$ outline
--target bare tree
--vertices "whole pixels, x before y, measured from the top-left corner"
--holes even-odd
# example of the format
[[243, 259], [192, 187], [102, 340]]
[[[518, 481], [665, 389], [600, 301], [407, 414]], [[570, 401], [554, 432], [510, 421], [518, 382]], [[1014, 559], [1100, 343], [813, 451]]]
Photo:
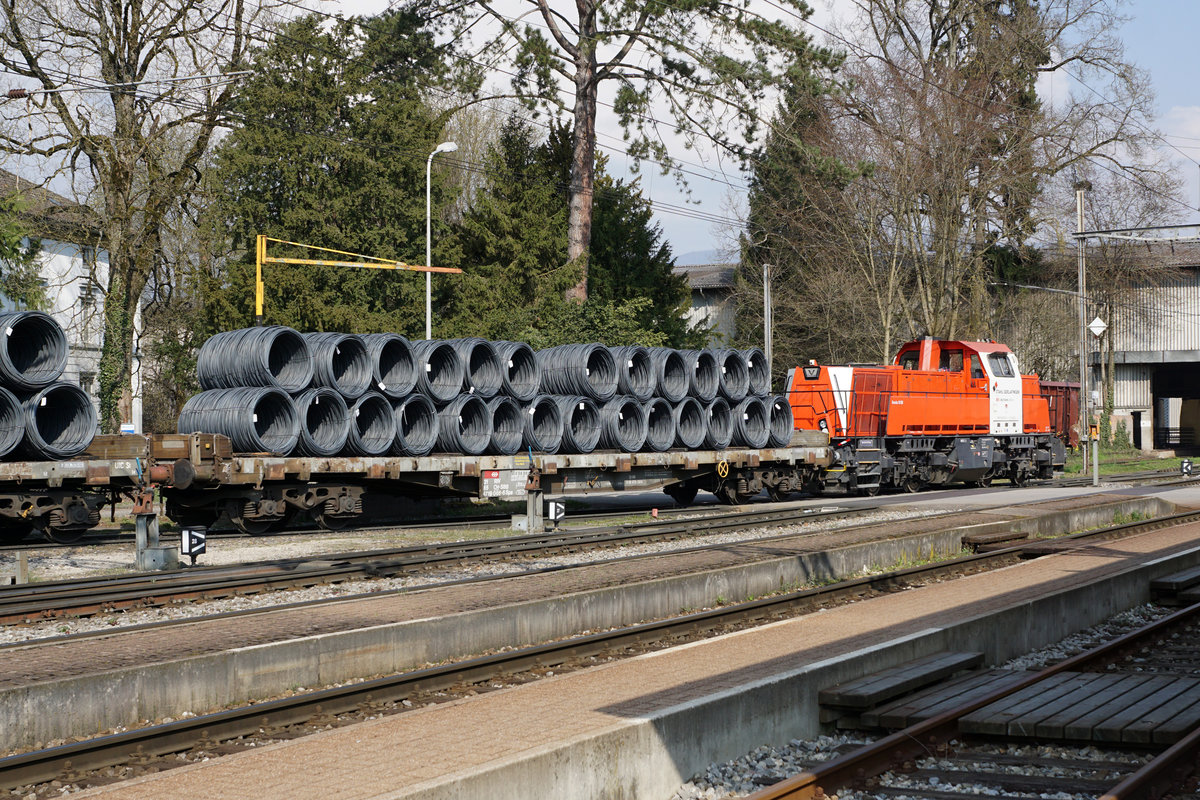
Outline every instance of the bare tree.
[[164, 221], [191, 197], [199, 178], [198, 166], [223, 120], [235, 91], [231, 74], [244, 67], [251, 31], [265, 7], [233, 0], [0, 0], [0, 69], [33, 82], [25, 103], [8, 103], [1, 112], [0, 151], [66, 163], [74, 170], [85, 169], [91, 186], [90, 204], [102, 222], [102, 245], [109, 254], [109, 275], [105, 289], [104, 338], [99, 377], [102, 426], [111, 431], [130, 414], [134, 320], [148, 280], [162, 254]]
[[[547, 0], [522, 0], [525, 13], [511, 18], [507, 7], [489, 0], [480, 0], [478, 6], [501, 30], [490, 46], [513, 64], [515, 89], [530, 105], [568, 116], [572, 122], [572, 158], [569, 188], [568, 259], [582, 266], [580, 281], [567, 295], [579, 300], [587, 299], [587, 251], [590, 243], [597, 126], [602, 85], [616, 86], [612, 112], [625, 130], [628, 150], [635, 159], [650, 158], [669, 165], [675, 156], [663, 135], [676, 139], [670, 129], [675, 126], [685, 140], [707, 139], [744, 156], [761, 122], [759, 107], [767, 91], [782, 79], [823, 81], [838, 60], [827, 51], [811, 47], [807, 36], [793, 25], [811, 13], [804, 0], [781, 0], [775, 5], [785, 19], [769, 19], [755, 12], [750, 0], [721, 0], [709, 3], [669, 3], [658, 0], [576, 0], [574, 15], [561, 11]], [[570, 87], [560, 96], [560, 80]], [[655, 112], [669, 117], [671, 121], [655, 119]]]

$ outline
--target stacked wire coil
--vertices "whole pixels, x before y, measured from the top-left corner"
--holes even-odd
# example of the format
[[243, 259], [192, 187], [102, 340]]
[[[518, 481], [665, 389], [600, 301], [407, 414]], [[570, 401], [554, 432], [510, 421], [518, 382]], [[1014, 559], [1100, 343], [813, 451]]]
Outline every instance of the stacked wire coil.
[[66, 368], [70, 351], [65, 333], [53, 317], [41, 311], [18, 311], [0, 314], [0, 458], [11, 456], [39, 460], [59, 460], [74, 457], [84, 452], [91, 443], [97, 431], [98, 417], [91, 399], [78, 385], [60, 380]]
[[366, 345], [373, 370], [374, 387], [390, 398], [401, 399], [412, 393], [417, 383], [417, 364], [410, 341], [401, 335], [390, 333], [366, 334], [361, 337]]
[[[764, 401], [766, 361], [759, 349], [687, 350], [631, 345], [610, 348], [596, 343], [565, 345], [535, 351], [527, 343], [473, 338], [410, 341], [396, 334], [301, 334], [279, 327], [220, 333], [205, 344], [205, 382], [224, 383], [246, 375], [272, 389], [303, 369], [290, 363], [290, 356], [305, 349], [310, 353], [312, 378], [294, 393], [298, 421], [296, 455], [379, 455], [420, 456], [437, 453], [512, 455], [523, 450], [542, 453], [588, 453], [598, 448], [623, 452], [760, 447], [790, 439], [790, 408], [782, 394]], [[214, 416], [205, 416], [209, 431], [252, 440], [255, 451], [292, 452], [264, 447], [265, 441], [253, 441], [236, 415]], [[345, 443], [337, 448], [335, 396], [341, 399], [348, 415]], [[248, 364], [240, 363], [230, 355], [235, 344]]]
[[222, 332], [210, 337], [200, 349], [197, 359], [197, 376], [202, 389], [220, 389], [252, 386], [271, 387], [288, 392], [300, 392], [311, 385], [313, 377], [313, 359], [309, 344], [302, 335], [290, 328], [279, 325]]
[[287, 454], [294, 450], [300, 438], [300, 423], [295, 404], [288, 394], [279, 389], [271, 387], [238, 387], [207, 390], [195, 395], [186, 402], [179, 415], [177, 431], [184, 434], [197, 433], [219, 433], [229, 437], [237, 452]]

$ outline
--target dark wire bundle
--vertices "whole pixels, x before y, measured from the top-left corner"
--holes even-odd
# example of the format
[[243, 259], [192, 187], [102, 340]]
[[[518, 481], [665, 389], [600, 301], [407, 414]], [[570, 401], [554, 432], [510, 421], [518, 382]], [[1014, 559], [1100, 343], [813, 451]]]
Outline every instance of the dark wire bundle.
[[355, 334], [329, 333], [304, 333], [312, 353], [313, 365], [313, 385], [329, 387], [339, 392], [348, 400], [359, 398], [369, 389], [374, 376], [374, 366], [363, 339]]
[[601, 429], [598, 406], [591, 399], [581, 395], [567, 396], [559, 395], [554, 398], [559, 406], [563, 427], [561, 450], [565, 452], [585, 454], [594, 451], [600, 438]]
[[401, 399], [412, 393], [417, 381], [417, 365], [410, 341], [401, 335], [391, 333], [365, 334], [361, 337], [366, 344], [373, 371], [372, 377], [374, 388], [391, 398]]
[[458, 396], [461, 391], [464, 379], [464, 365], [456, 349], [446, 342], [438, 340], [419, 340], [412, 343], [417, 362], [417, 391], [428, 396], [438, 403], [446, 403]]
[[396, 455], [409, 456], [424, 456], [432, 451], [437, 441], [439, 428], [439, 419], [435, 405], [426, 395], [414, 394], [405, 398], [391, 401], [395, 423], [395, 439], [391, 452]]
[[20, 400], [12, 392], [0, 387], [0, 457], [7, 455], [15, 450], [21, 442], [25, 435], [25, 424], [24, 409]]
[[492, 432], [488, 452], [503, 455], [513, 455], [521, 449], [524, 437], [524, 420], [522, 407], [511, 397], [500, 395], [487, 401], [488, 408], [492, 415]]
[[499, 393], [503, 380], [503, 371], [495, 348], [490, 341], [474, 337], [449, 340], [446, 342], [454, 347], [464, 365], [464, 376], [462, 388], [464, 392], [476, 394], [485, 400], [493, 397]]
[[661, 398], [653, 398], [643, 406], [647, 423], [646, 448], [653, 451], [665, 451], [673, 445], [676, 437], [674, 410], [672, 404]]
[[61, 460], [79, 455], [90, 445], [97, 429], [97, 414], [89, 396], [77, 385], [59, 381], [22, 397], [25, 422], [25, 433], [19, 448], [32, 459]]
[[677, 402], [687, 395], [690, 387], [690, 380], [684, 360], [679, 351], [669, 348], [654, 347], [649, 349], [655, 376], [655, 394], [671, 403]]
[[641, 404], [632, 396], [616, 396], [600, 407], [601, 433], [598, 444], [601, 448], [614, 449], [629, 453], [640, 451], [645, 443], [647, 434], [647, 419]]
[[689, 378], [689, 394], [704, 403], [708, 403], [717, 395], [719, 384], [719, 375], [717, 362], [713, 352], [706, 350], [685, 350], [679, 351]]
[[789, 445], [793, 434], [794, 422], [793, 412], [788, 397], [784, 395], [776, 395], [765, 399], [768, 408], [770, 436], [769, 441], [769, 447], [785, 447]]
[[618, 394], [632, 396], [640, 402], [644, 402], [653, 396], [657, 384], [654, 366], [651, 360], [649, 350], [640, 346], [624, 346], [611, 348], [612, 354], [618, 370]]
[[719, 384], [718, 388], [721, 395], [730, 401], [731, 405], [738, 403], [747, 396], [749, 388], [749, 374], [746, 363], [740, 352], [735, 350], [725, 349], [714, 352], [718, 364]]
[[461, 394], [448, 404], [439, 410], [439, 433], [436, 448], [439, 452], [460, 453], [470, 455], [479, 455], [485, 452], [491, 442], [492, 428], [492, 414], [483, 399], [473, 394]]
[[539, 394], [541, 382], [541, 373], [536, 354], [528, 344], [521, 342], [499, 341], [494, 343], [503, 376], [501, 391], [519, 401], [525, 403], [532, 401]]
[[202, 389], [240, 388], [252, 386], [271, 387], [294, 393], [305, 389], [312, 383], [313, 373], [312, 354], [305, 338], [293, 329], [281, 326], [266, 326], [218, 333], [208, 339], [200, 349], [197, 360], [197, 376]]
[[699, 400], [694, 397], [686, 397], [673, 407], [673, 419], [676, 433], [675, 446], [690, 450], [699, 448], [703, 443], [708, 429], [705, 411]]
[[281, 390], [269, 387], [240, 387], [236, 388], [206, 390], [190, 398], [181, 410], [177, 429], [179, 433], [214, 433], [229, 436], [235, 451], [247, 453], [272, 453], [278, 455], [287, 455], [295, 448], [300, 435], [298, 415], [291, 397]]
[[334, 456], [345, 447], [350, 429], [350, 415], [342, 394], [328, 387], [316, 387], [304, 391], [295, 396], [294, 401], [300, 422], [299, 435], [295, 454], [317, 457]]
[[602, 404], [616, 395], [618, 382], [617, 368], [611, 352], [606, 346], [592, 343], [563, 345], [540, 350], [537, 354], [542, 376], [542, 392], [563, 395], [584, 395]]
[[771, 373], [770, 366], [762, 350], [755, 347], [740, 351], [747, 365], [749, 386], [748, 390], [749, 394], [761, 397], [771, 395]]
[[766, 447], [770, 437], [770, 426], [769, 411], [764, 399], [755, 397], [746, 397], [733, 410], [733, 435], [732, 444], [756, 449]]
[[705, 412], [707, 427], [703, 443], [706, 449], [721, 450], [730, 446], [733, 434], [733, 423], [732, 412], [728, 403], [724, 398], [717, 397], [706, 407]]
[[386, 454], [395, 442], [395, 420], [391, 404], [385, 396], [377, 392], [367, 392], [360, 397], [349, 407], [350, 419], [349, 435], [344, 449], [348, 454], [366, 456], [378, 456]]
[[67, 364], [68, 344], [61, 327], [48, 314], [38, 311], [18, 311], [0, 314], [0, 385], [17, 392], [29, 392], [47, 386], [60, 378]]
[[524, 412], [524, 433], [523, 446], [531, 450], [548, 454], [557, 453], [561, 446], [564, 434], [564, 419], [556, 398], [551, 395], [537, 395]]

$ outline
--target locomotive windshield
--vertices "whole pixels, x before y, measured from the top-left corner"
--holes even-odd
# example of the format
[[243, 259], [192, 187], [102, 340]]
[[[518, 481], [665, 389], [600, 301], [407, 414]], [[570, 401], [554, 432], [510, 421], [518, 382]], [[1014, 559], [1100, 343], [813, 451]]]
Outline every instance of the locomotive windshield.
[[992, 353], [988, 355], [989, 362], [993, 375], [997, 377], [1014, 377], [1015, 374], [1007, 355], [1002, 353]]

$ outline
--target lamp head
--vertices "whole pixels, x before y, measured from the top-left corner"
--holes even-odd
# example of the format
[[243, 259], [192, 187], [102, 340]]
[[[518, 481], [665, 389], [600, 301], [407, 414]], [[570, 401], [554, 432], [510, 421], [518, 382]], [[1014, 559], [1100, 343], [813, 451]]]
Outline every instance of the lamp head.
[[448, 141], [440, 144], [435, 149], [434, 153], [453, 152], [458, 149], [457, 143], [452, 141]]

